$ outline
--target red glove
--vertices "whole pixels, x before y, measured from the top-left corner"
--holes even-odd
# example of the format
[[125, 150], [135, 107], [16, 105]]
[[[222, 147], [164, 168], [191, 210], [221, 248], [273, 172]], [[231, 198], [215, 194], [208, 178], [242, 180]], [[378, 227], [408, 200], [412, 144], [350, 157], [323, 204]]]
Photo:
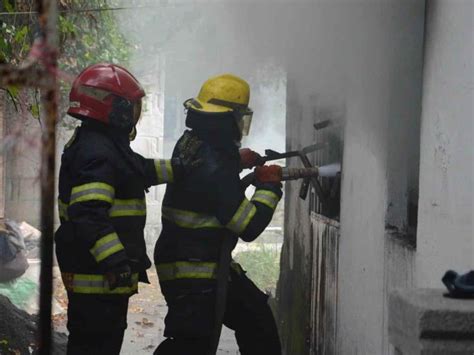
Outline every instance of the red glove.
[[244, 148], [239, 150], [240, 156], [240, 165], [242, 169], [248, 169], [252, 168], [256, 166], [263, 165], [262, 157], [256, 152], [248, 148]]
[[277, 165], [271, 165], [267, 166], [259, 166], [255, 168], [255, 176], [257, 181], [261, 183], [280, 183], [282, 178], [282, 167]]

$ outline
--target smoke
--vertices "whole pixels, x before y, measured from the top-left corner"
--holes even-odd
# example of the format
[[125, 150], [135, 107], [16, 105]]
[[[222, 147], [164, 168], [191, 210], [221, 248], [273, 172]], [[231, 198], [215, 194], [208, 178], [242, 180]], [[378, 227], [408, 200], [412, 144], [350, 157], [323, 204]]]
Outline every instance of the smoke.
[[[301, 146], [286, 148], [297, 149], [316, 141], [330, 140], [331, 150], [330, 156], [316, 158], [315, 163], [339, 160], [342, 155], [342, 128], [346, 123], [347, 97], [358, 106], [350, 106], [356, 113], [369, 109], [371, 104], [363, 101], [372, 94], [374, 103], [384, 92], [367, 93], [371, 82], [384, 79], [370, 77], [370, 73], [388, 73], [394, 59], [378, 60], [382, 53], [395, 53], [396, 49], [391, 47], [393, 39], [388, 37], [389, 29], [399, 25], [397, 17], [382, 21], [380, 15], [390, 1], [315, 0], [311, 1], [271, 1], [267, 0], [241, 1], [171, 1], [122, 1], [124, 6], [136, 5], [134, 9], [117, 13], [123, 32], [137, 48], [132, 61], [132, 71], [141, 78], [152, 73], [160, 84], [157, 89], [164, 97], [160, 111], [164, 118], [164, 142], [174, 142], [185, 128], [182, 103], [185, 99], [196, 96], [202, 83], [211, 76], [228, 72], [238, 75], [249, 81], [252, 90], [251, 105], [255, 112], [250, 136], [242, 143], [263, 153], [263, 149], [285, 150], [285, 132], [290, 128], [297, 131]], [[332, 126], [319, 132], [311, 126], [294, 127], [295, 122], [318, 122], [328, 119], [334, 122]], [[367, 32], [367, 28], [379, 28], [384, 30]], [[412, 15], [408, 12], [396, 15], [400, 17]], [[376, 53], [373, 43], [381, 43]], [[366, 129], [381, 129], [371, 126]]]
[[323, 166], [320, 166], [318, 170], [319, 176], [324, 177], [334, 177], [339, 173], [341, 172], [341, 167], [340, 163], [335, 163], [327, 165]]
[[[243, 145], [263, 153], [266, 148], [281, 151], [285, 150], [286, 89], [287, 85], [286, 78], [285, 58], [278, 55], [276, 45], [280, 42], [272, 37], [278, 26], [265, 15], [269, 3], [244, 2], [170, 1], [157, 3], [156, 1], [141, 1], [136, 3], [136, 9], [118, 13], [123, 32], [131, 42], [139, 48], [134, 54], [132, 61], [132, 71], [142, 78], [156, 71], [157, 81], [162, 80], [164, 85], [156, 90], [161, 90], [164, 95], [164, 141], [174, 142], [184, 130], [184, 116], [181, 103], [188, 98], [196, 96], [202, 83], [211, 76], [223, 73], [231, 73], [241, 76], [249, 82], [251, 87], [251, 100], [250, 105], [254, 111], [254, 117], [249, 137], [244, 138]], [[288, 8], [284, 5], [278, 12], [284, 13]], [[131, 6], [128, 1], [122, 5]]]

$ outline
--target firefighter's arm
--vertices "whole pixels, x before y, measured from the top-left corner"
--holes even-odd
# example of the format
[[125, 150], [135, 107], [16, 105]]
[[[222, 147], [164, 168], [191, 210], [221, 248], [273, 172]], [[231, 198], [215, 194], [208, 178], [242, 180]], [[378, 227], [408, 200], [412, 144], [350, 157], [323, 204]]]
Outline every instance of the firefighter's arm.
[[79, 238], [79, 243], [85, 246], [99, 265], [105, 270], [109, 270], [117, 265], [127, 263], [127, 257], [123, 246], [112, 225], [109, 213], [113, 204], [115, 192], [114, 185], [115, 171], [107, 157], [97, 155], [80, 159], [75, 162], [77, 174], [71, 193], [69, 205], [67, 209], [69, 219], [73, 224], [75, 231], [75, 238]]
[[203, 142], [201, 141], [195, 136], [188, 133], [183, 135], [183, 136], [178, 143], [179, 147], [179, 155], [174, 157], [171, 159], [146, 159], [138, 155], [142, 161], [148, 186], [151, 186], [179, 181], [182, 177], [186, 176], [202, 165], [203, 160], [198, 154]]
[[246, 197], [240, 186], [240, 181], [237, 177], [223, 176], [217, 185], [218, 195], [218, 208], [216, 216], [219, 221], [243, 240], [249, 242], [257, 238], [269, 224], [272, 218], [277, 205], [280, 200], [282, 195], [281, 184], [268, 183], [264, 184], [257, 184], [255, 193], [249, 201]]
[[[137, 154], [142, 165], [145, 174], [146, 182], [146, 187], [170, 183], [177, 181], [188, 172], [188, 171], [179, 158], [167, 159], [147, 159], [142, 157]], [[192, 169], [191, 165], [189, 168]]]

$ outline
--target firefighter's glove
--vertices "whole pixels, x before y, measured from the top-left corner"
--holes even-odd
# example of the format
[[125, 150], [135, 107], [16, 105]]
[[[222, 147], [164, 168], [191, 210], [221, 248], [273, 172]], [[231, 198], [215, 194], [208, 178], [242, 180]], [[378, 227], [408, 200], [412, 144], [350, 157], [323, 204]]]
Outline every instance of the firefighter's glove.
[[203, 163], [203, 159], [198, 156], [198, 152], [203, 143], [203, 142], [194, 135], [189, 132], [185, 132], [183, 136], [178, 145], [178, 149], [179, 153], [177, 159], [178, 157], [178, 162], [184, 174], [188, 174], [198, 167]]
[[241, 169], [250, 169], [254, 167], [263, 165], [264, 163], [262, 156], [256, 152], [248, 148], [244, 148], [239, 150], [240, 156], [240, 165]]
[[270, 165], [268, 166], [259, 166], [255, 168], [255, 177], [257, 182], [264, 183], [273, 183], [277, 184], [281, 183], [282, 179], [282, 170], [281, 166], [275, 165]]
[[255, 178], [253, 183], [257, 190], [262, 189], [271, 191], [278, 195], [281, 199], [282, 193], [282, 186], [281, 181], [282, 175], [282, 167], [275, 165], [256, 167], [255, 172]]
[[122, 264], [112, 268], [105, 273], [105, 276], [108, 282], [110, 290], [113, 290], [119, 287], [132, 287], [132, 274], [130, 266], [127, 264]]

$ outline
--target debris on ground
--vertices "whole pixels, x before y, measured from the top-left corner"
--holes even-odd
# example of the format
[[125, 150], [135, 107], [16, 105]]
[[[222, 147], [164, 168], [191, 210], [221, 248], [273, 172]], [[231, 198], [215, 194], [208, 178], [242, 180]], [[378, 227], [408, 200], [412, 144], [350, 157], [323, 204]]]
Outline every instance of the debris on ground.
[[[0, 354], [10, 355], [25, 354], [37, 354], [38, 346], [36, 335], [37, 327], [37, 316], [31, 315], [15, 306], [7, 297], [0, 295], [0, 312], [1, 316], [0, 327]], [[53, 339], [54, 349], [52, 355], [62, 355], [66, 353], [67, 336], [65, 334], [54, 332]]]

